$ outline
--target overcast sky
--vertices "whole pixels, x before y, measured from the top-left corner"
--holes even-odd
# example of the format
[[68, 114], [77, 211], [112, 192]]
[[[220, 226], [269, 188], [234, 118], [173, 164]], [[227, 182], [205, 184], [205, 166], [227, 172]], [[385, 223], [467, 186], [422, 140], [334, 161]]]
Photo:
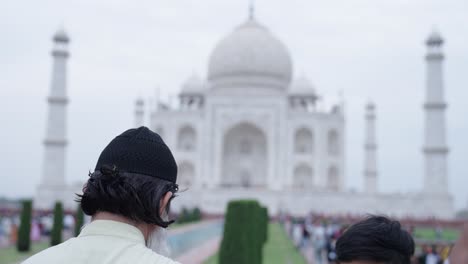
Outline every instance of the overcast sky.
[[[63, 1], [55, 0], [33, 1], [18, 0], [12, 1], [0, 0], [0, 112], [1, 128], [0, 169], [1, 173], [0, 196], [15, 197], [32, 196], [41, 176], [47, 109], [46, 98], [48, 94], [51, 74], [51, 36], [62, 24], [71, 37], [68, 84], [70, 101], [68, 112], [69, 144], [67, 162], [67, 181], [72, 182], [86, 180], [88, 170], [93, 168], [100, 152], [113, 137], [133, 125], [134, 100], [141, 95], [148, 99], [154, 98], [155, 88], [160, 87], [164, 98], [179, 91], [181, 83], [193, 72], [206, 76], [208, 58], [216, 43], [247, 17], [248, 0], [193, 0], [149, 1], [85, 0]], [[377, 105], [379, 189], [385, 192], [406, 192], [421, 189], [423, 180], [422, 164], [424, 73], [425, 39], [433, 27], [438, 29], [446, 40], [445, 84], [448, 106], [449, 178], [450, 190], [455, 197], [457, 208], [466, 207], [467, 195], [468, 120], [466, 116], [466, 102], [468, 98], [468, 1], [464, 0], [287, 0], [256, 0], [256, 17], [287, 45], [293, 58], [295, 74], [305, 73], [321, 95], [335, 97], [342, 90], [346, 101], [346, 166], [347, 188], [362, 189], [363, 179], [364, 104], [371, 98]]]

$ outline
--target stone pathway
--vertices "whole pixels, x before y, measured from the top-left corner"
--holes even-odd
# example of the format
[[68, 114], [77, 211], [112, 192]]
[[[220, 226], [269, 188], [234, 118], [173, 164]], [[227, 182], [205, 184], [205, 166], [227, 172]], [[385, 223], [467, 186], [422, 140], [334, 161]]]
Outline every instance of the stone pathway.
[[[315, 252], [312, 246], [309, 245], [302, 249], [301, 250], [302, 255], [304, 256], [308, 264], [314, 264], [316, 263]], [[322, 264], [327, 264], [328, 262], [325, 255], [323, 255], [323, 260]]]
[[304, 256], [308, 264], [314, 264], [315, 255], [314, 252], [313, 248], [311, 246], [307, 246], [301, 250], [302, 255]]

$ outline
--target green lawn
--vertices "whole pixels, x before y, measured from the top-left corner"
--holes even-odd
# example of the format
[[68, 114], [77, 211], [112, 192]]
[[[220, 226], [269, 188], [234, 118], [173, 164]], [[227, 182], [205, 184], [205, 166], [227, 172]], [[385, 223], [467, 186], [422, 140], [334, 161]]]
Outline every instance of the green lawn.
[[[416, 228], [414, 231], [414, 236], [416, 239], [420, 239], [432, 241], [436, 241], [437, 240], [437, 236], [435, 230], [432, 228]], [[451, 229], [447, 228], [442, 230], [441, 239], [447, 241], [453, 241], [457, 240], [459, 235], [459, 231], [455, 229]]]
[[30, 252], [20, 253], [16, 250], [16, 246], [7, 247], [7, 248], [0, 249], [0, 263], [5, 264], [10, 264], [17, 263], [24, 260], [30, 256], [36, 253], [45, 249], [49, 246], [49, 242], [41, 242], [32, 244]]
[[[306, 262], [304, 258], [300, 253], [294, 246], [291, 240], [287, 236], [285, 232], [278, 223], [270, 223], [268, 230], [268, 240], [263, 249], [263, 263], [274, 264], [282, 264], [286, 263], [295, 264], [305, 264]], [[216, 254], [207, 259], [204, 264], [217, 264], [218, 255]]]

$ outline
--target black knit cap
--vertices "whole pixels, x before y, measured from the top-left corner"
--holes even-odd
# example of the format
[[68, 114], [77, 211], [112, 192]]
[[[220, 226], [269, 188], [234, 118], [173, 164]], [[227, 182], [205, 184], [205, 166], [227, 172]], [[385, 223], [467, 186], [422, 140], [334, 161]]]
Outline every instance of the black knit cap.
[[130, 129], [113, 139], [102, 152], [97, 162], [95, 170], [100, 170], [104, 165], [116, 167], [119, 172], [123, 172], [141, 174], [165, 180], [176, 183], [177, 177], [177, 165], [171, 151], [158, 134], [143, 126], [136, 129]]

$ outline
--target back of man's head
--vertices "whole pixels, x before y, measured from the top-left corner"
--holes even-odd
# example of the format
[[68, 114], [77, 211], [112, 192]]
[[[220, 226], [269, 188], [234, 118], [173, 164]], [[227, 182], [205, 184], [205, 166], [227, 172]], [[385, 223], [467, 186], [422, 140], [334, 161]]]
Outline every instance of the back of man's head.
[[[99, 158], [94, 172], [90, 173], [90, 177], [83, 190], [83, 194], [79, 195], [78, 199], [84, 212], [88, 215], [94, 215], [100, 212], [106, 212], [122, 216], [137, 223], [143, 223], [166, 227], [174, 221], [168, 221], [167, 216], [161, 214], [161, 201], [168, 192], [175, 194], [178, 188], [176, 183], [177, 175], [177, 165], [170, 150], [159, 135], [144, 127], [136, 129], [129, 129], [111, 141], [102, 152]], [[166, 215], [169, 210], [169, 202], [164, 211]]]
[[353, 225], [337, 240], [336, 247], [337, 258], [339, 263], [371, 263], [394, 264], [410, 264], [412, 255], [414, 254], [415, 246], [414, 240], [408, 232], [402, 229], [401, 224], [397, 221], [381, 216], [371, 216]]

